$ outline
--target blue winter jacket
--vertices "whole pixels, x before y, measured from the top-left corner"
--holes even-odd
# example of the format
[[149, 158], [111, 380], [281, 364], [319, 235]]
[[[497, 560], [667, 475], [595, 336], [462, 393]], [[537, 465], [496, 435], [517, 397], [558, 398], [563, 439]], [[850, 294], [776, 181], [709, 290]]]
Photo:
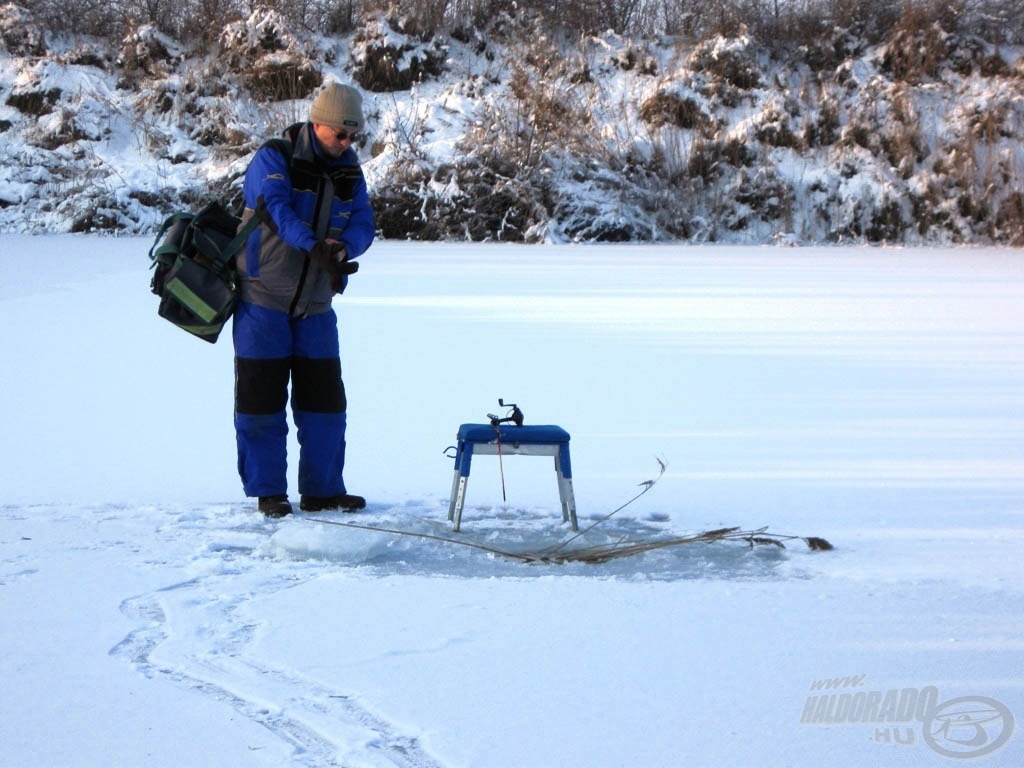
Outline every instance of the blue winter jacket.
[[246, 172], [243, 189], [245, 205], [242, 225], [259, 209], [270, 215], [253, 233], [237, 258], [242, 300], [297, 317], [302, 317], [329, 311], [334, 293], [329, 275], [310, 257], [309, 251], [317, 241], [330, 238], [343, 242], [349, 258], [357, 258], [367, 250], [375, 236], [375, 221], [365, 182], [355, 151], [350, 147], [340, 158], [333, 159], [321, 152], [310, 123], [299, 123], [286, 130], [282, 140], [269, 141], [257, 151]]

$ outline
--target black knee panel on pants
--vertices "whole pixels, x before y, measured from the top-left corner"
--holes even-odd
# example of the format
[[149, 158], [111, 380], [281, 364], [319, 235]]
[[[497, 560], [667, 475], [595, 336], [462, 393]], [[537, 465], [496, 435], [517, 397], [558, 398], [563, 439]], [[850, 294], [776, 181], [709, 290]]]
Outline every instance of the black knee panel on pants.
[[287, 403], [288, 393], [287, 389], [291, 364], [290, 359], [256, 359], [235, 357], [235, 408], [238, 413], [257, 415], [273, 414], [284, 410]]
[[299, 410], [318, 413], [344, 413], [348, 407], [341, 372], [340, 358], [316, 359], [295, 357], [292, 361], [293, 406]]

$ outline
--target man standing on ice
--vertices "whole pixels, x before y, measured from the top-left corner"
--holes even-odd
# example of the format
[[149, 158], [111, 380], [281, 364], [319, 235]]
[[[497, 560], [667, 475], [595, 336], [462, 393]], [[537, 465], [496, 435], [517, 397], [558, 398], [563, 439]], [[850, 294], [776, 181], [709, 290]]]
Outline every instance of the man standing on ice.
[[245, 175], [243, 224], [258, 211], [263, 220], [237, 258], [241, 298], [232, 323], [235, 358], [235, 421], [239, 471], [246, 496], [258, 498], [258, 510], [268, 517], [282, 517], [293, 511], [288, 499], [286, 454], [288, 386], [291, 379], [291, 407], [300, 447], [298, 483], [302, 511], [341, 509], [348, 511], [365, 508], [365, 499], [348, 493], [343, 479], [347, 401], [341, 370], [337, 317], [332, 307], [333, 295], [342, 293], [359, 264], [352, 260], [365, 253], [375, 237], [375, 221], [363, 175], [353, 145], [364, 125], [361, 94], [350, 86], [332, 83], [323, 88], [310, 108], [309, 121], [290, 126], [280, 139], [269, 140], [256, 153]]

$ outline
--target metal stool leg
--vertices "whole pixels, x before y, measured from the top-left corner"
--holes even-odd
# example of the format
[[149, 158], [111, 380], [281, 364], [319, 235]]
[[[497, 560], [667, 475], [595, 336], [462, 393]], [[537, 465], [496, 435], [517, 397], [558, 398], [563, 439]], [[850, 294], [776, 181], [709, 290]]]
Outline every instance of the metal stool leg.
[[562, 476], [560, 479], [560, 490], [562, 497], [563, 510], [571, 524], [572, 531], [579, 531], [573, 490], [572, 479]]
[[452, 530], [457, 533], [460, 529], [461, 521], [461, 517], [465, 500], [466, 487], [468, 480], [468, 476], [462, 476], [456, 473], [456, 489], [454, 492], [452, 505], [453, 509], [450, 513], [449, 519], [454, 521]]
[[470, 471], [473, 450], [472, 443], [460, 440], [458, 444], [455, 462], [455, 468], [451, 493], [448, 519], [453, 522], [453, 531], [460, 531], [461, 517], [466, 496], [466, 488]]
[[569, 510], [566, 497], [565, 479], [563, 475], [560, 461], [560, 457], [556, 451], [554, 458], [554, 466], [556, 474], [560, 504], [562, 509], [563, 522], [569, 522]]
[[451, 521], [454, 519], [454, 515], [456, 504], [457, 495], [459, 491], [460, 472], [456, 466], [453, 477], [448, 514], [448, 520]]
[[559, 445], [555, 458], [555, 467], [558, 479], [559, 494], [563, 512], [563, 521], [570, 521], [573, 532], [578, 530], [578, 526], [571, 474], [571, 461], [568, 443]]

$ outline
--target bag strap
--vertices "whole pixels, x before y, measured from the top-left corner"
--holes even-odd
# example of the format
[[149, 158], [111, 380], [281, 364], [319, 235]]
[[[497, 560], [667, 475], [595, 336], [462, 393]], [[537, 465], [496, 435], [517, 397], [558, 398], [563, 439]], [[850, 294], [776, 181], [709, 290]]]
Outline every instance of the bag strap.
[[[220, 261], [222, 265], [227, 263], [245, 244], [248, 238], [258, 225], [265, 223], [270, 223], [271, 219], [265, 209], [255, 208], [252, 214], [245, 224], [223, 250], [220, 255]], [[279, 137], [265, 141], [262, 147], [270, 147], [283, 155], [290, 167], [293, 155], [293, 142]]]
[[194, 214], [187, 212], [177, 212], [166, 218], [156, 236], [154, 242], [149, 251], [149, 256], [152, 262], [151, 267], [155, 266], [160, 261], [160, 257], [167, 255], [176, 255], [177, 250], [174, 246], [162, 243], [162, 241], [169, 230], [181, 221], [187, 221], [194, 218]]
[[299, 138], [300, 131], [304, 129], [304, 123], [295, 123], [284, 132], [288, 138], [281, 137], [269, 139], [260, 147], [273, 149], [282, 155], [287, 161], [289, 173], [294, 179], [296, 173], [300, 171], [307, 174], [316, 175], [324, 186], [320, 194], [315, 220], [317, 224], [315, 232], [318, 241], [325, 238], [330, 226], [330, 215], [335, 189], [334, 179], [329, 170], [316, 164], [295, 157], [295, 145]]
[[258, 211], [254, 211], [252, 216], [248, 219], [243, 227], [239, 230], [235, 236], [227, 245], [221, 253], [221, 264], [226, 264], [244, 245], [250, 235], [264, 220]]
[[290, 167], [293, 158], [294, 146], [294, 138], [290, 139], [280, 138], [273, 138], [265, 141], [260, 148], [271, 148], [283, 155]]

